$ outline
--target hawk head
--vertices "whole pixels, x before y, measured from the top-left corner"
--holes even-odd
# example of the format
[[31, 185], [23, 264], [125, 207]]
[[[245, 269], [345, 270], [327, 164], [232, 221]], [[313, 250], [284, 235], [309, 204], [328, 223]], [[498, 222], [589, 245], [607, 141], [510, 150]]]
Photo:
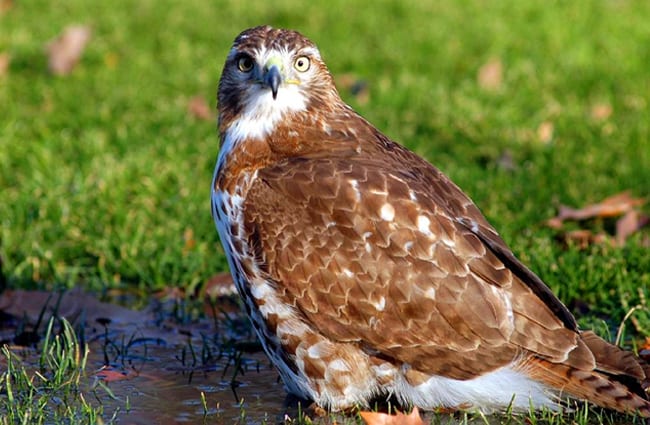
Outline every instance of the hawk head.
[[312, 42], [296, 31], [277, 29], [267, 26], [260, 26], [245, 31], [237, 36], [226, 60], [219, 85], [218, 95], [219, 127], [222, 134], [240, 119], [245, 121], [238, 124], [242, 138], [260, 139], [271, 133], [279, 121], [288, 119], [292, 115], [341, 102], [331, 76], [317, 48]]

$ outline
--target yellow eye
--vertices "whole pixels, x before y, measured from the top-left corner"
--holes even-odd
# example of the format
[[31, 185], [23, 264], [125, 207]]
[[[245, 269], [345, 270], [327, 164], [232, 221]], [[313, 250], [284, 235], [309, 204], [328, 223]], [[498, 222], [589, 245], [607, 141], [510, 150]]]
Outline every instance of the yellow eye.
[[297, 71], [302, 72], [306, 72], [310, 67], [310, 59], [305, 56], [301, 56], [296, 59], [294, 63], [294, 67]]
[[241, 72], [248, 72], [252, 70], [254, 64], [253, 59], [249, 56], [245, 55], [240, 57], [237, 62], [238, 68]]

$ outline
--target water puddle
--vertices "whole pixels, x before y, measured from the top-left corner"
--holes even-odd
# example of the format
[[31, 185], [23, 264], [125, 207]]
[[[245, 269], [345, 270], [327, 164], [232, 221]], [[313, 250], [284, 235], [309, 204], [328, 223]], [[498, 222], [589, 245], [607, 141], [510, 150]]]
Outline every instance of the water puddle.
[[[278, 374], [271, 368], [263, 353], [251, 353], [241, 358], [241, 366], [246, 372], [239, 371], [235, 382], [231, 378], [234, 373], [232, 359], [227, 357], [202, 365], [190, 365], [186, 357], [184, 365], [181, 357], [183, 346], [149, 345], [146, 354], [133, 365], [135, 375], [131, 378], [110, 382], [108, 386], [118, 399], [112, 399], [105, 393], [100, 397], [107, 413], [119, 409], [118, 419], [131, 424], [150, 424], [199, 423], [204, 420], [208, 423], [240, 423], [244, 424], [275, 423], [282, 417], [284, 391], [277, 379]], [[90, 358], [97, 364], [101, 364], [101, 353], [93, 353]], [[125, 403], [128, 396], [129, 410], [125, 412]], [[97, 393], [102, 394], [101, 388]]]
[[[155, 303], [142, 311], [136, 311], [109, 303], [101, 303], [90, 295], [79, 292], [65, 293], [61, 299], [51, 293], [15, 291], [0, 296], [0, 311], [14, 316], [0, 320], [0, 339], [15, 345], [16, 328], [46, 322], [53, 315], [66, 317], [73, 325], [81, 340], [88, 342], [89, 354], [86, 368], [85, 397], [94, 404], [102, 403], [105, 419], [110, 419], [115, 411], [119, 423], [138, 424], [223, 423], [253, 424], [282, 422], [285, 412], [284, 402], [286, 394], [276, 372], [262, 351], [234, 298], [223, 297], [209, 306], [203, 306], [210, 314], [199, 314], [183, 301], [173, 299]], [[40, 353], [35, 349], [18, 349], [24, 365], [36, 368]], [[35, 341], [44, 334], [42, 330], [27, 332]]]

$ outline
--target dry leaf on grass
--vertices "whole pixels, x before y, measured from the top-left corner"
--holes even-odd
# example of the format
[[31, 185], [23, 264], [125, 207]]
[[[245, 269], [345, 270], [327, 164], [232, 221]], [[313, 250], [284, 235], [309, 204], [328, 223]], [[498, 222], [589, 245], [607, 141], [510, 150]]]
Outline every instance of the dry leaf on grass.
[[192, 228], [187, 228], [184, 230], [183, 237], [184, 242], [183, 251], [182, 249], [183, 254], [186, 254], [193, 250], [196, 246], [196, 242], [194, 234]]
[[5, 13], [10, 10], [13, 6], [13, 1], [11, 0], [0, 0], [0, 15]]
[[424, 425], [424, 421], [421, 418], [417, 407], [414, 407], [412, 412], [407, 415], [399, 412], [395, 415], [391, 415], [383, 413], [364, 411], [359, 413], [367, 425]]
[[554, 133], [554, 124], [549, 121], [543, 121], [539, 126], [537, 130], [537, 136], [539, 141], [544, 144], [548, 144], [552, 141]]
[[490, 91], [495, 91], [501, 88], [503, 76], [503, 65], [499, 59], [492, 59], [480, 67], [477, 77], [478, 83], [482, 89]]
[[0, 77], [6, 76], [8, 72], [11, 59], [9, 53], [5, 52], [1, 52], [0, 55]]
[[590, 113], [591, 117], [594, 121], [603, 121], [607, 119], [612, 115], [613, 109], [611, 105], [607, 103], [598, 103], [593, 105], [592, 105]]
[[588, 205], [582, 208], [576, 209], [567, 206], [561, 205], [557, 216], [547, 221], [547, 226], [555, 228], [560, 228], [565, 220], [570, 220], [580, 221], [594, 218], [601, 218], [616, 217], [622, 215], [635, 208], [644, 204], [645, 200], [641, 198], [632, 198], [629, 191], [625, 191], [607, 198], [598, 203]]
[[89, 27], [81, 25], [67, 26], [61, 35], [47, 45], [48, 61], [48, 65], [50, 72], [56, 75], [67, 75], [72, 71], [78, 62], [91, 36], [91, 31]]
[[171, 286], [166, 286], [152, 293], [153, 297], [161, 301], [181, 302], [185, 299], [187, 295], [184, 289], [179, 287]]
[[188, 103], [188, 111], [190, 115], [198, 119], [205, 120], [213, 120], [213, 113], [210, 107], [205, 99], [201, 96], [193, 96]]
[[215, 298], [222, 296], [228, 296], [236, 293], [236, 289], [230, 273], [219, 273], [210, 278], [203, 287], [201, 295], [202, 298], [208, 297]]
[[595, 233], [589, 230], [585, 229], [578, 229], [569, 231], [564, 234], [564, 240], [568, 245], [570, 244], [576, 246], [581, 249], [586, 249], [588, 246], [596, 244], [602, 244], [610, 240], [610, 239], [606, 234], [602, 233]]
[[617, 221], [616, 226], [616, 241], [619, 246], [623, 246], [628, 237], [650, 223], [650, 217], [642, 214], [635, 210], [630, 210]]
[[546, 225], [558, 230], [563, 228], [565, 221], [583, 221], [596, 218], [614, 218], [623, 216], [616, 221], [616, 231], [614, 241], [605, 233], [595, 233], [587, 229], [580, 229], [565, 232], [563, 236], [565, 241], [574, 243], [583, 249], [592, 244], [598, 244], [608, 241], [615, 242], [618, 246], [623, 246], [628, 237], [650, 223], [650, 217], [639, 212], [637, 208], [645, 203], [645, 199], [632, 197], [629, 191], [625, 191], [607, 198], [600, 202], [577, 209], [561, 205], [557, 216], [547, 220]]

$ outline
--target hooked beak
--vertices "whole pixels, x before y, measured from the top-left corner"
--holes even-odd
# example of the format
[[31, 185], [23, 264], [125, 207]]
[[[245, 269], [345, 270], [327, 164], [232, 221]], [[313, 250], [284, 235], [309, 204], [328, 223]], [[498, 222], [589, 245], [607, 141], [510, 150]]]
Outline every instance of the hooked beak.
[[276, 99], [279, 87], [282, 82], [282, 76], [278, 65], [272, 64], [268, 69], [264, 75], [263, 80], [265, 85], [271, 88], [272, 94], [274, 100]]

